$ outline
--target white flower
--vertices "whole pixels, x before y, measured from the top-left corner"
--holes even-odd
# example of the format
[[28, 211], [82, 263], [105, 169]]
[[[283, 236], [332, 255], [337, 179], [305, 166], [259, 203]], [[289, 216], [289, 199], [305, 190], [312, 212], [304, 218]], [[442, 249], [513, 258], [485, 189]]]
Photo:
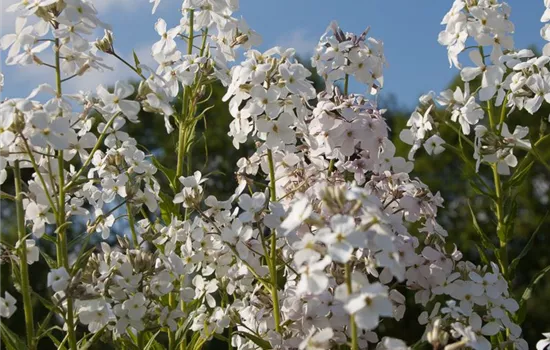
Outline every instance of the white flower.
[[245, 193], [240, 196], [238, 202], [239, 206], [245, 211], [238, 216], [242, 223], [246, 223], [252, 221], [257, 213], [258, 213], [264, 209], [266, 201], [266, 197], [265, 193], [260, 192], [256, 192], [251, 196]]
[[128, 181], [128, 176], [124, 173], [113, 179], [112, 177], [106, 178], [102, 181], [103, 192], [102, 196], [104, 203], [110, 203], [115, 199], [117, 194], [124, 199], [127, 195], [126, 190], [126, 184]]
[[347, 263], [350, 258], [355, 247], [359, 248], [364, 246], [365, 240], [365, 233], [357, 231], [354, 218], [350, 216], [345, 216], [338, 214], [330, 218], [330, 228], [324, 228], [318, 231], [317, 236], [328, 246], [328, 254], [334, 262]]
[[300, 280], [297, 285], [297, 292], [301, 294], [307, 294], [318, 295], [324, 292], [328, 286], [329, 281], [327, 275], [323, 270], [331, 263], [331, 259], [327, 256], [317, 262], [312, 260], [317, 258], [313, 254], [308, 262], [297, 271], [300, 273]]
[[50, 46], [51, 42], [47, 41], [39, 44], [34, 47], [32, 43], [30, 44], [25, 44], [23, 47], [23, 52], [13, 57], [8, 57], [6, 61], [6, 65], [13, 65], [17, 64], [24, 65], [29, 65], [36, 62], [43, 62], [36, 56]]
[[464, 342], [463, 344], [472, 348], [476, 350], [491, 350], [491, 343], [487, 339], [482, 336], [478, 336], [478, 334], [473, 330], [472, 326], [466, 326], [457, 322], [452, 324], [453, 330], [461, 337], [461, 341]]
[[409, 350], [409, 347], [407, 347], [406, 343], [399, 339], [387, 337], [384, 337], [381, 342], [377, 345], [376, 350]]
[[482, 108], [476, 103], [474, 96], [471, 96], [467, 101], [464, 106], [459, 109], [454, 111], [451, 117], [452, 121], [458, 121], [462, 128], [462, 133], [469, 136], [470, 130], [470, 126], [475, 125], [484, 117], [484, 113]]
[[496, 153], [484, 156], [483, 160], [490, 163], [496, 163], [498, 173], [502, 175], [510, 175], [510, 167], [514, 167], [518, 165], [518, 161], [514, 154], [512, 149], [507, 148], [503, 149], [499, 149]]
[[192, 282], [195, 287], [195, 298], [201, 298], [204, 296], [208, 305], [212, 308], [216, 307], [216, 302], [214, 298], [211, 294], [218, 290], [218, 282], [214, 279], [209, 281], [205, 281], [201, 274], [194, 277]]
[[178, 179], [183, 186], [183, 190], [174, 197], [173, 203], [183, 203], [183, 207], [187, 208], [190, 207], [198, 201], [203, 193], [203, 189], [201, 185], [203, 182], [207, 181], [207, 178], [202, 178], [202, 174], [197, 170], [192, 176], [184, 177], [182, 176]]
[[53, 289], [56, 292], [64, 291], [68, 287], [69, 283], [70, 277], [65, 267], [62, 267], [57, 269], [53, 269], [48, 273], [47, 280], [47, 285]]
[[108, 113], [115, 113], [120, 112], [126, 116], [131, 122], [137, 122], [137, 115], [140, 110], [140, 103], [136, 101], [125, 99], [134, 93], [134, 87], [122, 81], [116, 81], [114, 91], [112, 94], [102, 85], [97, 86], [97, 93], [104, 104], [103, 109]]
[[266, 144], [269, 148], [274, 148], [283, 143], [283, 145], [296, 143], [295, 133], [292, 127], [294, 123], [294, 117], [288, 113], [283, 113], [275, 120], [263, 118], [258, 119], [256, 125], [258, 131], [265, 134]]
[[9, 318], [10, 317], [14, 314], [17, 309], [16, 304], [16, 299], [11, 296], [11, 294], [6, 291], [4, 297], [0, 299], [0, 316], [5, 318]]
[[33, 115], [30, 121], [34, 128], [34, 132], [30, 139], [34, 146], [46, 148], [49, 145], [58, 150], [68, 149], [69, 145], [67, 134], [71, 132], [70, 127], [70, 122], [68, 118], [52, 118], [45, 112], [41, 111], [33, 112]]
[[101, 330], [104, 326], [108, 324], [113, 317], [110, 305], [103, 300], [91, 300], [83, 302], [78, 311], [78, 318], [84, 325], [88, 325], [88, 329], [91, 333], [95, 333]]
[[537, 350], [546, 350], [550, 349], [550, 333], [543, 333], [543, 336], [546, 338], [537, 342], [536, 347]]
[[308, 336], [300, 343], [299, 350], [321, 350], [330, 349], [331, 345], [331, 341], [334, 335], [332, 328], [325, 328], [317, 332], [315, 329], [310, 330]]
[[[39, 260], [40, 255], [38, 246], [36, 248], [36, 243], [34, 239], [26, 239], [25, 242], [26, 246], [26, 250], [27, 264], [30, 265]], [[22, 241], [18, 241], [16, 245], [16, 249], [20, 247], [20, 242]]]
[[146, 305], [147, 301], [145, 297], [142, 293], [137, 293], [131, 297], [127, 300], [123, 302], [122, 307], [127, 313], [128, 317], [132, 320], [136, 321], [141, 320], [147, 311]]
[[32, 34], [32, 26], [24, 27], [26, 23], [27, 19], [26, 17], [17, 17], [15, 21], [15, 34], [7, 34], [3, 36], [0, 40], [0, 49], [5, 50], [9, 48], [8, 57], [13, 57], [19, 54], [21, 46], [30, 45], [34, 42], [35, 38]]
[[15, 134], [9, 129], [12, 125], [14, 121], [14, 114], [10, 110], [6, 109], [2, 109], [0, 112], [0, 147], [10, 146], [15, 139]]
[[426, 151], [429, 155], [436, 155], [442, 153], [445, 149], [442, 145], [446, 143], [445, 142], [439, 135], [435, 134], [429, 138], [425, 141], [423, 145]]
[[[160, 53], [167, 55], [171, 54], [176, 48], [176, 43], [173, 39], [179, 34], [180, 30], [179, 27], [173, 28], [167, 31], [166, 22], [162, 19], [158, 19], [155, 25], [155, 29], [162, 38], [152, 46], [152, 54], [156, 55]], [[155, 3], [155, 8], [159, 4]]]
[[531, 149], [531, 144], [529, 140], [522, 140], [527, 136], [529, 132], [529, 127], [518, 125], [516, 127], [513, 134], [510, 132], [506, 123], [502, 123], [501, 136], [504, 137], [504, 141], [508, 144], [527, 150]]
[[311, 215], [313, 208], [309, 202], [308, 198], [304, 197], [295, 202], [290, 206], [290, 210], [285, 220], [281, 224], [280, 226], [283, 231], [283, 235], [287, 235], [293, 231], [297, 228]]
[[387, 288], [383, 285], [378, 283], [364, 285], [357, 295], [352, 295], [344, 306], [346, 311], [355, 316], [355, 321], [360, 328], [367, 330], [375, 329], [378, 325], [380, 316], [392, 317], [393, 311], [392, 304], [388, 297]]
[[164, 307], [161, 312], [160, 316], [159, 317], [159, 321], [161, 325], [166, 325], [173, 331], [177, 330], [178, 324], [177, 325], [177, 320], [185, 315], [179, 308], [173, 309], [172, 310], [168, 307]]
[[152, 14], [154, 14], [157, 8], [160, 3], [161, 0], [149, 0], [149, 3], [153, 3]]
[[544, 99], [546, 102], [550, 103], [550, 83], [548, 82], [549, 78], [548, 76], [543, 77], [541, 74], [536, 74], [529, 77], [526, 82], [527, 87], [534, 93], [533, 97], [526, 100], [524, 106], [527, 111], [531, 114], [533, 114], [539, 110]]

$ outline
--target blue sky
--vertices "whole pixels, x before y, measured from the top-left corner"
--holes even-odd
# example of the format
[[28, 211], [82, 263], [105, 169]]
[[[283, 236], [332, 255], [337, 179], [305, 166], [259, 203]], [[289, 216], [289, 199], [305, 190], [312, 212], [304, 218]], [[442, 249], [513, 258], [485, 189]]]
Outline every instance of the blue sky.
[[[451, 5], [452, 0], [340, 0], [336, 1], [320, 0], [241, 0], [238, 16], [243, 16], [251, 26], [263, 36], [264, 42], [259, 49], [263, 50], [275, 45], [295, 47], [300, 54], [304, 55], [311, 51], [331, 20], [337, 20], [345, 31], [362, 32], [367, 26], [371, 27], [370, 35], [384, 41], [385, 51], [389, 64], [385, 72], [385, 85], [384, 94], [395, 94], [400, 106], [413, 108], [419, 95], [430, 90], [442, 91], [457, 72], [449, 67], [445, 48], [437, 43], [437, 35], [442, 30], [441, 19]], [[112, 25], [115, 34], [117, 51], [129, 59], [134, 48], [143, 62], [152, 62], [148, 57], [149, 48], [158, 38], [153, 26], [158, 17], [163, 17], [171, 28], [179, 22], [178, 11], [180, 0], [162, 0], [157, 12], [152, 16], [150, 3], [146, 0], [94, 0], [101, 18]], [[515, 43], [517, 48], [523, 48], [533, 44], [540, 48], [545, 44], [539, 33], [542, 26], [539, 20], [544, 9], [543, 0], [509, 0], [512, 10], [512, 20], [516, 26]], [[2, 55], [2, 70], [6, 76], [5, 87], [2, 97], [13, 97], [26, 96], [38, 82], [52, 82], [53, 75], [49, 68], [41, 67], [6, 67]], [[65, 91], [92, 90], [100, 83], [111, 84], [117, 79], [126, 79], [133, 76], [129, 70], [110, 57], [105, 61], [115, 67], [115, 71], [76, 78], [66, 83]], [[2, 13], [1, 35], [13, 32], [13, 17]], [[16, 0], [2, 0], [0, 7], [3, 9]], [[363, 92], [360, 86], [352, 84], [352, 89]]]

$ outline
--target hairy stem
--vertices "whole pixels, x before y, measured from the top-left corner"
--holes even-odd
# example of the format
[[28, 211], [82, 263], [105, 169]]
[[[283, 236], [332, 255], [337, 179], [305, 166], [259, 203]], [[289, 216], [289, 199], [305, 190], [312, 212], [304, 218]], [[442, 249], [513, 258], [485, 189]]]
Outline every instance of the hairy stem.
[[[508, 280], [508, 257], [506, 243], [507, 245], [506, 229], [504, 219], [504, 199], [502, 191], [502, 185], [499, 172], [498, 174], [497, 164], [491, 164], [495, 189], [495, 200], [497, 224], [497, 234], [499, 241], [500, 252], [498, 258], [504, 277]], [[493, 132], [497, 132], [497, 125], [494, 119], [495, 117], [493, 111], [492, 101], [487, 101], [487, 111], [488, 109], [490, 127]], [[502, 113], [503, 115], [505, 110], [503, 105]]]
[[17, 220], [18, 237], [19, 241], [18, 254], [20, 261], [21, 291], [23, 299], [25, 320], [25, 325], [27, 340], [27, 347], [32, 350], [36, 349], [34, 342], [34, 328], [33, 313], [31, 297], [31, 289], [29, 279], [29, 275], [27, 259], [26, 234], [23, 204], [23, 199], [19, 161], [17, 160], [14, 165], [14, 172], [16, 212]]
[[[354, 314], [350, 315], [350, 321], [351, 343], [351, 350], [357, 350], [359, 349], [358, 344], [358, 336], [357, 327], [354, 318]], [[352, 268], [351, 263], [347, 263], [345, 266], [345, 277], [348, 295], [352, 293], [352, 283], [351, 276]]]
[[113, 51], [112, 55], [118, 59], [132, 70], [137, 74], [144, 80], [146, 80], [146, 78], [137, 68], [133, 66], [121, 57], [115, 53]]
[[[269, 258], [270, 262], [268, 266], [270, 270], [271, 280], [271, 290], [274, 312], [274, 318], [276, 330], [279, 334], [282, 331], [280, 323], [280, 311], [278, 295], [277, 266], [277, 250], [276, 241], [277, 239], [275, 230], [273, 230], [271, 234], [271, 248], [270, 246], [271, 255]], [[271, 150], [269, 149], [267, 154], [268, 158], [270, 182], [270, 197], [271, 201], [277, 201], [276, 190], [276, 186], [274, 165], [273, 158]]]
[[135, 228], [135, 220], [132, 212], [132, 208], [129, 202], [126, 202], [126, 207], [128, 215], [128, 221], [130, 228], [132, 236], [132, 240], [134, 245], [134, 249], [139, 249], [139, 244], [137, 234]]
[[[182, 102], [182, 110], [180, 119], [177, 157], [176, 179], [183, 175], [183, 165], [185, 154], [187, 141], [186, 138], [186, 121], [187, 119], [186, 106], [190, 111], [191, 109], [189, 105], [191, 101], [187, 101], [189, 98], [189, 87], [184, 87], [183, 97]], [[187, 54], [192, 54], [193, 45], [194, 37], [194, 11], [190, 9], [189, 16], [189, 37], [187, 43], [188, 45], [187, 50]]]
[[[68, 255], [68, 244], [66, 228], [64, 227], [65, 223], [65, 217], [66, 213], [65, 208], [65, 188], [64, 165], [63, 151], [58, 151], [58, 181], [59, 181], [57, 228], [61, 228], [58, 233], [57, 250], [58, 254], [58, 264], [61, 263], [69, 273], [70, 269]], [[71, 297], [67, 295], [67, 315], [66, 319], [68, 331], [68, 339], [70, 350], [77, 350], [77, 343], [75, 331], [73, 309], [73, 301]], [[60, 43], [59, 39], [55, 39], [55, 57], [56, 87], [57, 97], [61, 99], [62, 93], [62, 87], [60, 63]], [[61, 257], [59, 257], [60, 252]]]

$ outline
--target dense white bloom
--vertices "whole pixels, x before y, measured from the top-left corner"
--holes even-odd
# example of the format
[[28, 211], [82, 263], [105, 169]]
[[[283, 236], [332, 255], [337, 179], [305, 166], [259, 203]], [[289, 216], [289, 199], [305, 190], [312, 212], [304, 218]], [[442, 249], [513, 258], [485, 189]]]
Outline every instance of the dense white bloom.
[[[352, 337], [352, 319], [358, 327], [358, 348], [407, 349], [402, 340], [380, 336], [376, 330], [383, 318], [404, 319], [411, 301], [426, 307], [417, 320], [426, 327], [425, 339], [439, 346], [491, 349], [488, 337], [504, 341], [494, 346], [526, 348], [519, 325], [512, 323], [521, 307], [508, 290], [507, 278], [495, 263], [479, 266], [464, 260], [461, 252], [446, 241], [448, 234], [437, 217], [444, 200], [411, 174], [415, 152], [423, 147], [428, 155], [437, 155], [447, 148], [458, 150], [442, 128], [450, 127], [459, 134], [460, 145], [471, 143], [477, 165], [488, 162], [501, 174], [511, 174], [526, 152], [538, 147], [529, 140], [529, 128], [519, 125], [510, 133], [509, 113], [518, 108], [535, 114], [550, 100], [548, 56], [537, 57], [529, 50], [514, 51], [509, 6], [501, 1], [454, 1], [438, 40], [447, 47], [449, 62], [458, 68], [465, 84], [437, 95], [432, 91], [422, 96], [399, 137], [410, 146], [409, 161], [399, 155], [384, 113], [373, 97], [384, 87], [384, 43], [364, 33], [346, 33], [333, 21], [320, 39], [311, 62], [325, 86], [317, 95], [308, 69], [298, 61], [295, 50], [277, 47], [261, 52], [252, 47], [262, 42], [258, 34], [234, 15], [239, 0], [183, 0], [179, 25], [169, 30], [162, 18], [154, 26], [161, 39], [152, 45], [150, 67], [138, 61], [126, 63], [142, 80], [138, 88], [118, 80], [112, 93], [100, 84], [94, 93], [84, 92], [68, 95], [44, 83], [24, 98], [0, 102], [0, 184], [7, 178], [7, 169], [18, 164], [27, 168], [22, 187], [24, 226], [29, 235], [16, 244], [25, 244], [28, 264], [38, 261], [43, 244], [33, 239], [55, 240], [61, 245], [61, 231], [78, 233], [62, 266], [49, 272], [46, 284], [54, 290], [53, 302], [76, 321], [88, 328], [85, 336], [102, 331], [103, 337], [120, 342], [153, 339], [152, 330], [168, 331], [197, 345], [223, 333], [237, 350], [270, 347], [276, 349], [325, 349], [345, 347]], [[53, 66], [61, 75], [60, 84], [94, 70], [104, 70], [103, 54], [119, 58], [112, 33], [89, 0], [31, 0], [8, 6], [17, 15], [15, 32], [0, 39], [0, 48], [9, 50], [6, 64]], [[254, 151], [238, 161], [234, 174], [238, 185], [227, 199], [208, 194], [207, 179], [198, 171], [174, 172], [175, 165], [159, 163], [157, 149], [144, 149], [128, 130], [126, 119], [137, 123], [140, 110], [163, 116], [167, 134], [176, 130], [188, 157], [196, 140], [195, 126], [211, 107], [216, 81], [228, 89], [223, 98], [232, 117], [228, 132], [234, 146], [253, 144]], [[15, 300], [7, 291], [0, 304], [2, 318], [15, 313]], [[16, 262], [23, 249], [2, 248], [2, 256]], [[367, 96], [349, 92], [350, 79], [365, 85]], [[95, 231], [102, 236], [101, 249], [78, 250], [81, 244], [96, 243]], [[462, 52], [468, 50], [473, 66], [461, 68]], [[90, 37], [101, 26], [106, 36], [90, 45]], [[469, 82], [481, 78], [481, 88], [471, 92]], [[540, 33], [550, 40], [550, 25]], [[50, 100], [34, 100], [45, 91]], [[161, 0], [150, 0], [154, 13]], [[50, 266], [56, 262], [44, 255]]]

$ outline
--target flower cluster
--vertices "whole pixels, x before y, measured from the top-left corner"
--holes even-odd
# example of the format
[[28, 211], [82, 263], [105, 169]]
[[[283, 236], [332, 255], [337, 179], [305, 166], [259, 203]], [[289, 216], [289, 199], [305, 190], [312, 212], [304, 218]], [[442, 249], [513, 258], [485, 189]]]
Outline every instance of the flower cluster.
[[[117, 56], [114, 37], [89, 0], [38, 0], [9, 6], [8, 11], [17, 12], [16, 33], [2, 37], [2, 49], [9, 49], [6, 64], [43, 66], [56, 69], [56, 88], [43, 83], [25, 98], [10, 99], [0, 103], [0, 181], [5, 182], [8, 168], [14, 169], [19, 240], [13, 247], [3, 247], [10, 260], [21, 265], [22, 293], [30, 295], [27, 265], [39, 261], [39, 239], [56, 243], [57, 260], [42, 252], [50, 265], [47, 283], [53, 293], [46, 305], [63, 320], [70, 349], [77, 349], [76, 326], [86, 326], [91, 341], [100, 336], [122, 346], [144, 348], [144, 338], [153, 344], [157, 332], [166, 332], [170, 350], [189, 343], [196, 349], [215, 337], [238, 349], [332, 349], [351, 344], [351, 348], [407, 349], [405, 342], [384, 336], [381, 325], [388, 319], [399, 321], [404, 318], [408, 297], [425, 309], [417, 319], [427, 329], [419, 341], [453, 349], [464, 345], [477, 349], [509, 346], [526, 349], [516, 315], [520, 307], [510, 294], [506, 265], [486, 260], [480, 267], [466, 260], [436, 218], [444, 199], [413, 176], [414, 154], [423, 145], [428, 154], [439, 154], [446, 148], [437, 126], [444, 122], [472, 144], [476, 162], [493, 164], [497, 174], [509, 174], [517, 164], [516, 148], [531, 150], [527, 128], [518, 125], [511, 133], [505, 121], [507, 108], [537, 112], [543, 100], [549, 101], [547, 57], [535, 58], [530, 51], [513, 51], [509, 6], [496, 1], [455, 1], [438, 40], [448, 47], [450, 62], [460, 69], [465, 85], [439, 94], [426, 94], [400, 135], [412, 148], [408, 160], [397, 155], [383, 111], [369, 97], [382, 89], [385, 59], [381, 40], [345, 32], [332, 22], [317, 46], [312, 62], [326, 89], [317, 94], [309, 78], [312, 73], [295, 58], [295, 50], [276, 47], [262, 53], [254, 48], [262, 39], [242, 20], [233, 17], [238, 0], [183, 0], [181, 22], [171, 29], [162, 18], [153, 26], [160, 38], [150, 49], [158, 68], [125, 62], [141, 80], [137, 88], [121, 80], [111, 89], [100, 84], [94, 92], [64, 95], [61, 82], [104, 68], [102, 54]], [[227, 200], [207, 195], [207, 179], [199, 172], [185, 173], [182, 162], [191, 147], [195, 124], [205, 115], [197, 106], [208, 101], [205, 91], [215, 79], [225, 86], [231, 121], [228, 132], [235, 148], [253, 142], [256, 151], [236, 163], [236, 190]], [[167, 132], [178, 131], [176, 170], [163, 166], [125, 131], [125, 123], [138, 123], [142, 109], [163, 116]], [[73, 223], [82, 223], [86, 229], [74, 242], [84, 249], [92, 236], [102, 237], [101, 249], [81, 250], [70, 257], [67, 236]], [[475, 67], [462, 67], [458, 59], [470, 37], [479, 45], [469, 53]], [[7, 291], [0, 301], [0, 316], [9, 317], [16, 311], [15, 300]], [[112, 229], [124, 219], [131, 234], [112, 245]], [[366, 85], [368, 95], [349, 93], [349, 78]], [[489, 101], [502, 110], [499, 120], [488, 106], [489, 119], [480, 104]], [[104, 38], [92, 42], [87, 38], [98, 26], [106, 29]], [[55, 66], [46, 63], [44, 49], [54, 44]], [[21, 187], [20, 167], [33, 168], [31, 177]], [[482, 86], [472, 93], [468, 84], [480, 76]], [[243, 61], [235, 64], [239, 48], [245, 49]], [[438, 115], [443, 108], [451, 114], [447, 121]], [[180, 95], [184, 101], [177, 110], [174, 100]], [[34, 99], [40, 94], [50, 98], [42, 103]], [[482, 48], [491, 45], [492, 53], [486, 57]], [[188, 45], [182, 53], [177, 46], [181, 40]], [[34, 325], [27, 319], [27, 332], [34, 332]], [[32, 307], [25, 298], [25, 314]], [[36, 339], [29, 333], [30, 349]], [[161, 1], [153, 0], [153, 13]]]

